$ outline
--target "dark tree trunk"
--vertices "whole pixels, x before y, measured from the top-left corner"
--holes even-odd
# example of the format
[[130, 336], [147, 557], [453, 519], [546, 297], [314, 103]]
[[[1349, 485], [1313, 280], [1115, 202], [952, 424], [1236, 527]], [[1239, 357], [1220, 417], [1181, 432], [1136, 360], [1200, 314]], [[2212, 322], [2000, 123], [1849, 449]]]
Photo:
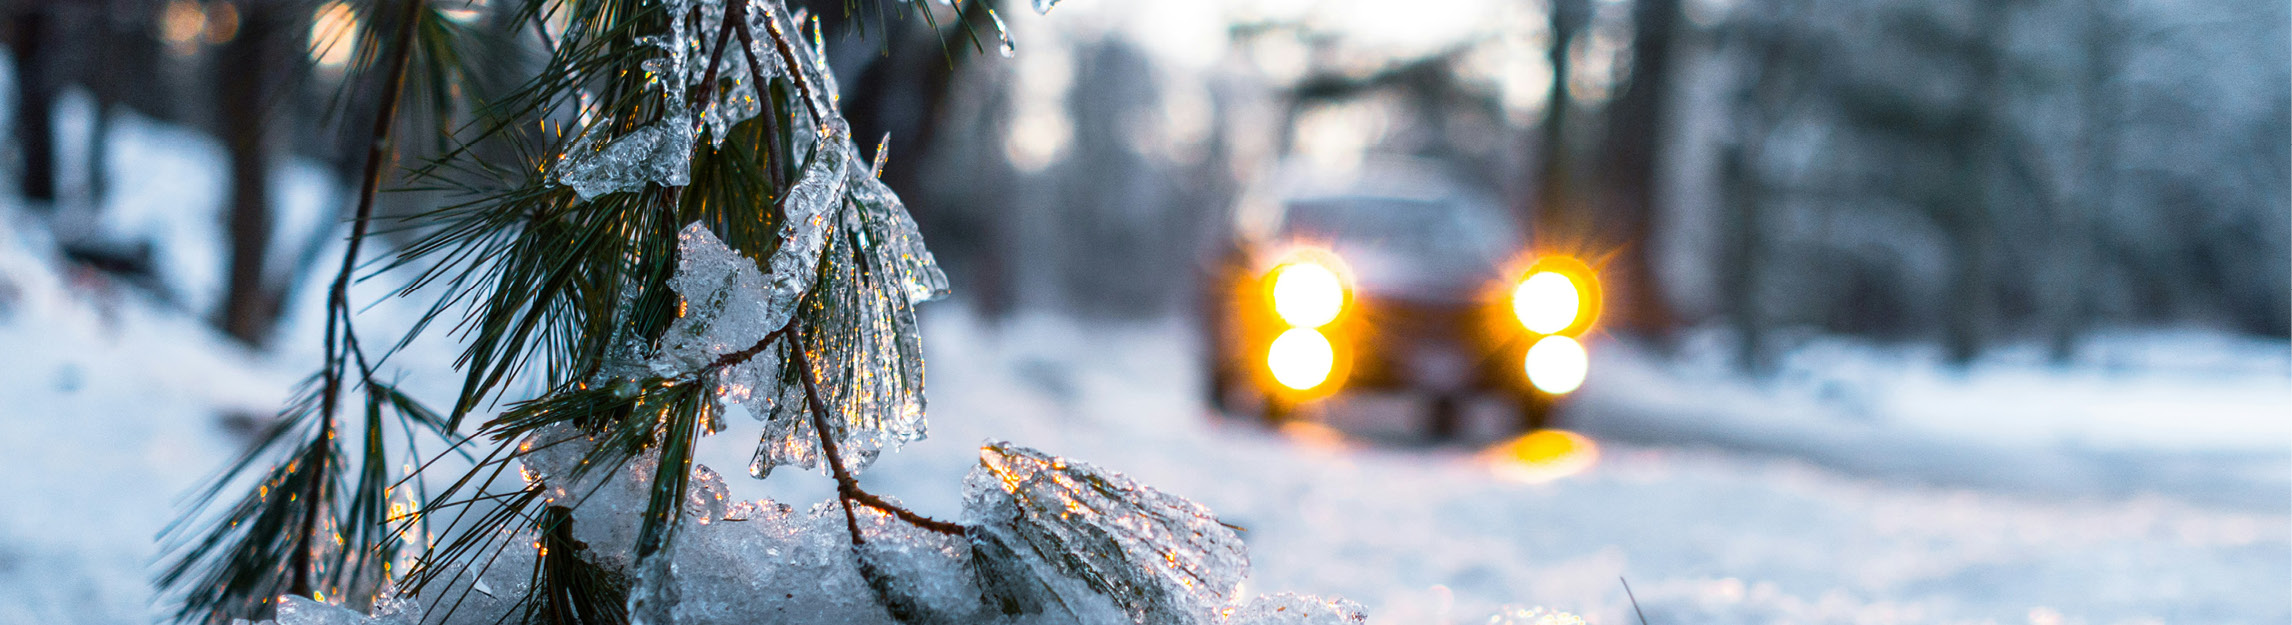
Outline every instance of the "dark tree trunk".
[[1630, 83], [1608, 109], [1606, 155], [1607, 207], [1614, 234], [1627, 247], [1611, 264], [1610, 278], [1604, 282], [1616, 305], [1608, 310], [1620, 313], [1611, 317], [1621, 326], [1648, 336], [1660, 336], [1673, 323], [1657, 268], [1659, 264], [1653, 238], [1659, 220], [1657, 174], [1669, 124], [1665, 114], [1670, 99], [1676, 19], [1680, 12], [1680, 0], [1636, 0], [1633, 4], [1634, 37]]
[[1983, 3], [1978, 23], [1982, 29], [1970, 49], [1969, 65], [1974, 73], [1972, 91], [1951, 134], [1951, 153], [1955, 166], [1951, 187], [1937, 197], [1943, 203], [1935, 208], [1952, 238], [1950, 299], [1944, 310], [1943, 348], [1951, 362], [1962, 365], [1970, 362], [1983, 350], [1985, 326], [1991, 321], [1996, 308], [1993, 296], [1997, 281], [1991, 278], [1991, 247], [1995, 245], [1993, 209], [2001, 203], [1997, 179], [2001, 169], [1995, 116], [2001, 115], [2004, 72], [2003, 8], [1995, 3]]
[[1575, 231], [1573, 219], [1582, 212], [1573, 207], [1571, 151], [1566, 139], [1572, 105], [1568, 91], [1570, 68], [1569, 58], [1574, 38], [1590, 18], [1591, 8], [1589, 0], [1552, 0], [1549, 15], [1552, 37], [1547, 53], [1552, 72], [1552, 80], [1540, 135], [1538, 189], [1530, 215], [1538, 247], [1565, 246], [1583, 233]]
[[270, 58], [273, 11], [262, 2], [242, 4], [240, 32], [217, 51], [219, 127], [228, 151], [229, 185], [227, 232], [229, 249], [225, 298], [219, 313], [219, 325], [228, 334], [250, 345], [262, 345], [278, 310], [277, 295], [265, 279], [272, 223], [266, 177], [271, 157], [267, 128], [275, 98], [271, 97], [269, 74], [275, 60]]
[[24, 3], [10, 19], [10, 51], [16, 62], [17, 80], [15, 135], [23, 157], [19, 193], [35, 207], [51, 208], [57, 195], [57, 179], [53, 118], [56, 84], [51, 72], [53, 43], [48, 41], [54, 26], [52, 17], [41, 3]]

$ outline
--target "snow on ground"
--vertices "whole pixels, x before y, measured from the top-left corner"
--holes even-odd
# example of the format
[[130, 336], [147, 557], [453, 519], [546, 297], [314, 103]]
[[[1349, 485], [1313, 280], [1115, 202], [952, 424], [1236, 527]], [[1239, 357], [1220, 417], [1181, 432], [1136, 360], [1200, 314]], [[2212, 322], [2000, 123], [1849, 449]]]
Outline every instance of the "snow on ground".
[[[1474, 446], [1394, 446], [1362, 424], [1407, 428], [1408, 414], [1374, 398], [1314, 411], [1342, 428], [1304, 426], [1277, 432], [1209, 415], [1199, 402], [1191, 337], [1184, 322], [1106, 326], [1041, 315], [988, 324], [945, 302], [925, 307], [933, 437], [883, 458], [863, 480], [933, 516], [953, 517], [978, 441], [994, 437], [1085, 460], [1208, 504], [1245, 532], [1255, 570], [1247, 591], [1341, 595], [1364, 603], [1378, 624], [1477, 623], [1502, 604], [1538, 604], [1583, 614], [1594, 625], [1636, 623], [1618, 577], [1628, 578], [1651, 623], [2281, 623], [2292, 621], [2292, 520], [2281, 486], [2286, 445], [2281, 372], [2256, 355], [2193, 363], [2161, 361], [2172, 354], [2266, 353], [2268, 346], [2191, 334], [2106, 339], [2094, 365], [2053, 373], [2005, 358], [1958, 377], [1911, 355], [1849, 345], [1796, 350], [1779, 381], [1753, 384], [1720, 374], [1694, 343], [1668, 362], [1616, 341], [1595, 342], [1594, 377], [1566, 415], [1599, 446], [1595, 463], [1531, 474]], [[218, 417], [231, 412], [269, 412], [314, 364], [316, 296], [299, 295], [277, 355], [251, 354], [210, 332], [196, 315], [61, 263], [41, 224], [19, 207], [0, 205], [0, 620], [0, 624], [153, 623], [147, 568], [175, 497], [220, 466], [239, 443]], [[764, 483], [740, 478], [757, 425], [741, 421], [703, 443], [702, 460], [729, 475], [738, 497], [771, 497], [801, 506], [829, 496], [825, 478], [785, 472]], [[438, 341], [397, 359], [423, 393], [450, 390], [452, 345]], [[119, 142], [142, 142], [154, 154], [181, 154], [201, 140], [124, 125]], [[371, 334], [403, 323], [408, 306], [383, 304], [361, 319]], [[177, 202], [170, 218], [189, 225], [212, 219], [215, 201]], [[212, 229], [162, 236], [168, 244], [212, 246]], [[120, 214], [164, 214], [169, 208], [146, 205]]]
[[1886, 347], [1837, 337], [1812, 340], [1784, 353], [1772, 378], [1752, 382], [1728, 365], [1733, 346], [1718, 330], [1692, 334], [1670, 360], [1628, 342], [1604, 341], [1594, 351], [1594, 375], [1579, 396], [1580, 427], [1609, 438], [1647, 442], [1694, 441], [1741, 450], [1781, 453], [1856, 473], [1896, 475], [1935, 483], [2111, 495], [2163, 490], [2197, 501], [2279, 512], [2292, 508], [2292, 348], [2283, 341], [2240, 337], [2198, 330], [2109, 331], [2089, 339], [2071, 363], [2054, 366], [2034, 344], [2002, 347], [1961, 369], [1946, 366], [1935, 346]]

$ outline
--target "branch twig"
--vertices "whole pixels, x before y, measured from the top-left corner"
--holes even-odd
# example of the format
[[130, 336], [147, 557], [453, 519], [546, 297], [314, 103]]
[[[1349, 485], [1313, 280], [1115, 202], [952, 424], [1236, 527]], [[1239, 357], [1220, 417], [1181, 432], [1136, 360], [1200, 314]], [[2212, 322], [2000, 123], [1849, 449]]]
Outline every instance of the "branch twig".
[[[803, 380], [807, 403], [810, 409], [815, 430], [822, 444], [823, 454], [837, 483], [840, 497], [847, 509], [853, 501], [892, 515], [927, 530], [944, 534], [962, 535], [966, 532], [962, 525], [929, 518], [883, 500], [863, 490], [841, 461], [840, 452], [828, 429], [826, 420], [827, 406], [821, 398], [810, 363], [800, 343], [802, 338], [801, 331], [790, 328], [792, 339], [799, 342], [790, 352]], [[856, 545], [860, 540], [854, 520], [853, 539]]]

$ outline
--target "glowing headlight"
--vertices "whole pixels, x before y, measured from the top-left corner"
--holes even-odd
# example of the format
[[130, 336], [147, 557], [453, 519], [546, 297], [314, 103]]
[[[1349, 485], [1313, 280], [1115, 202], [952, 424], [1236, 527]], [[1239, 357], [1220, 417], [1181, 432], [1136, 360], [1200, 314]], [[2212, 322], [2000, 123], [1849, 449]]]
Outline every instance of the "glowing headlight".
[[1588, 371], [1588, 355], [1580, 343], [1569, 337], [1556, 335], [1542, 337], [1527, 352], [1524, 364], [1526, 375], [1536, 388], [1554, 395], [1566, 394], [1577, 389], [1585, 379]]
[[1293, 328], [1280, 335], [1272, 342], [1267, 355], [1267, 365], [1275, 380], [1281, 384], [1295, 390], [1307, 390], [1320, 385], [1328, 378], [1334, 364], [1334, 350], [1329, 340], [1318, 331], [1310, 328]]
[[1276, 270], [1272, 288], [1272, 294], [1275, 311], [1286, 322], [1294, 327], [1311, 328], [1328, 324], [1336, 318], [1344, 305], [1345, 293], [1342, 283], [1336, 273], [1321, 264], [1310, 262], [1297, 262], [1284, 265]]
[[1518, 284], [1512, 295], [1513, 310], [1520, 323], [1530, 331], [1541, 334], [1556, 334], [1576, 324], [1581, 308], [1580, 295], [1576, 284], [1566, 275], [1550, 271], [1536, 272]]

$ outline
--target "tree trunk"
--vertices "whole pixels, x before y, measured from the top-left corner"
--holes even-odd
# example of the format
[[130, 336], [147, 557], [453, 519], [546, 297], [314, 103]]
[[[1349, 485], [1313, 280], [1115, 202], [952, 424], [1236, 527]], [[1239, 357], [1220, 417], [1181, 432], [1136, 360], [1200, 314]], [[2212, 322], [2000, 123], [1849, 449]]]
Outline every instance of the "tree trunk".
[[1657, 172], [1667, 137], [1668, 121], [1665, 114], [1670, 99], [1675, 27], [1681, 0], [1634, 0], [1633, 7], [1634, 34], [1631, 78], [1623, 93], [1609, 105], [1607, 117], [1606, 175], [1608, 220], [1627, 249], [1611, 263], [1610, 277], [1603, 283], [1613, 296], [1616, 325], [1652, 337], [1660, 337], [1673, 323], [1657, 268], [1660, 264], [1653, 236], [1658, 230]]
[[277, 314], [277, 296], [265, 279], [272, 223], [267, 185], [268, 166], [271, 159], [267, 128], [273, 102], [267, 77], [274, 60], [269, 58], [272, 11], [261, 2], [242, 4], [240, 29], [237, 36], [220, 48], [217, 60], [218, 78], [219, 127], [228, 151], [229, 197], [227, 232], [229, 249], [226, 291], [218, 322], [225, 332], [250, 346], [262, 344]]
[[46, 41], [53, 27], [53, 18], [40, 3], [25, 3], [11, 18], [10, 46], [17, 73], [17, 91], [15, 101], [15, 135], [22, 152], [20, 193], [33, 207], [52, 208], [57, 195], [53, 110], [56, 88], [51, 66], [53, 43]]
[[1589, 20], [1591, 9], [1589, 0], [1551, 0], [1549, 15], [1552, 37], [1547, 53], [1552, 72], [1552, 80], [1540, 136], [1538, 190], [1530, 213], [1535, 243], [1539, 248], [1570, 247], [1582, 234], [1572, 221], [1580, 212], [1573, 207], [1574, 194], [1570, 184], [1572, 175], [1571, 156], [1566, 138], [1571, 106], [1568, 90], [1570, 72], [1569, 53], [1575, 36]]

